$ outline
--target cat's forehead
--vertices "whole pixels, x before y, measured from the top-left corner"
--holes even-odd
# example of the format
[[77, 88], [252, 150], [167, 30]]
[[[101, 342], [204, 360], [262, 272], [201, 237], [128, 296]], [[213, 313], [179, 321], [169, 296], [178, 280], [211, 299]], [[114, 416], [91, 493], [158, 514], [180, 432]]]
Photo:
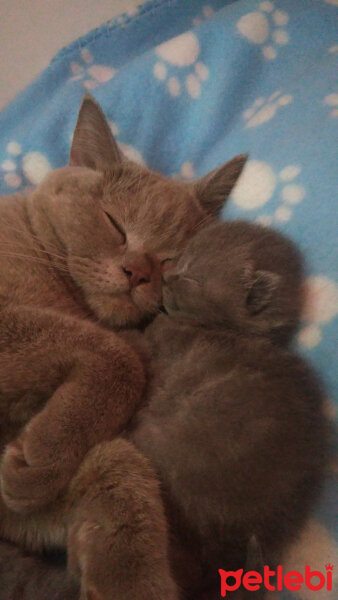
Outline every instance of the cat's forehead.
[[180, 182], [172, 181], [150, 172], [146, 172], [132, 178], [121, 178], [116, 185], [110, 187], [109, 203], [116, 216], [126, 229], [129, 237], [135, 244], [140, 243], [158, 250], [179, 247], [185, 244], [205, 215], [195, 197], [190, 186]]

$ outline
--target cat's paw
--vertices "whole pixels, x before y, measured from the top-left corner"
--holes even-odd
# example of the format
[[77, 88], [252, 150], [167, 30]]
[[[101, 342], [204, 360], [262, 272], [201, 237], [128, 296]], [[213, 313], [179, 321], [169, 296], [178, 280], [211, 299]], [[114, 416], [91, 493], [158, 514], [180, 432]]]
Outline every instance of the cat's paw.
[[81, 582], [81, 593], [80, 600], [117, 600], [121, 598], [145, 600], [178, 600], [179, 596], [176, 584], [170, 574], [166, 556], [161, 557], [161, 551], [146, 542], [149, 538], [147, 533], [138, 539], [139, 533], [138, 524], [122, 525], [118, 523], [114, 523], [112, 517], [99, 518], [99, 508], [95, 513], [99, 520], [80, 520], [73, 522], [69, 531], [67, 547], [68, 557], [68, 568], [74, 579]]
[[110, 600], [113, 589], [113, 585], [110, 581], [112, 574], [112, 566], [113, 557], [111, 557], [107, 544], [107, 537], [103, 527], [99, 522], [93, 521], [85, 521], [83, 522], [75, 522], [70, 530], [68, 538], [68, 568], [75, 580], [79, 580], [81, 584], [81, 589], [80, 600]]
[[7, 506], [13, 511], [22, 513], [34, 511], [46, 505], [55, 499], [64, 484], [64, 477], [62, 471], [56, 464], [42, 465], [29, 464], [25, 454], [24, 439], [19, 438], [7, 445], [3, 455], [1, 467], [1, 490], [3, 498]]
[[[88, 520], [74, 522], [69, 532], [67, 548], [68, 554], [68, 568], [74, 579], [80, 581], [81, 587], [80, 600], [111, 600], [123, 597], [127, 599], [138, 597], [136, 593], [131, 593], [136, 581], [131, 578], [135, 575], [133, 551], [127, 543], [126, 548], [115, 543], [119, 535], [114, 528], [100, 520], [96, 521]], [[145, 568], [142, 582], [145, 595], [141, 595], [148, 600], [158, 600], [159, 596], [151, 593], [147, 594], [148, 578]], [[127, 569], [123, 559], [128, 556]], [[130, 586], [127, 580], [130, 570]], [[123, 571], [125, 575], [121, 578]], [[139, 564], [136, 560], [135, 564]]]

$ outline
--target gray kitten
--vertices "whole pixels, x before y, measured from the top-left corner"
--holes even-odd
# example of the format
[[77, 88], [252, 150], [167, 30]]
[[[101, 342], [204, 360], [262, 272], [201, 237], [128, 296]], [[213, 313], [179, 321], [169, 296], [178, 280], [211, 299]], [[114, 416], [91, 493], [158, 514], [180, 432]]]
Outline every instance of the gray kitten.
[[260, 540], [266, 564], [273, 566], [278, 563], [282, 551], [298, 532], [313, 505], [322, 480], [328, 445], [328, 426], [322, 411], [322, 396], [317, 380], [307, 365], [285, 346], [298, 322], [302, 303], [302, 261], [296, 248], [280, 234], [262, 227], [242, 222], [212, 225], [197, 234], [190, 242], [174, 269], [164, 275], [164, 305], [168, 315], [159, 315], [146, 331], [153, 357], [153, 378], [149, 395], [149, 404], [138, 413], [129, 437], [153, 465], [162, 483], [167, 513], [173, 534], [171, 551], [174, 570], [178, 581], [194, 599], [208, 587], [219, 590], [218, 569], [237, 569], [245, 566], [246, 544], [253, 534]]

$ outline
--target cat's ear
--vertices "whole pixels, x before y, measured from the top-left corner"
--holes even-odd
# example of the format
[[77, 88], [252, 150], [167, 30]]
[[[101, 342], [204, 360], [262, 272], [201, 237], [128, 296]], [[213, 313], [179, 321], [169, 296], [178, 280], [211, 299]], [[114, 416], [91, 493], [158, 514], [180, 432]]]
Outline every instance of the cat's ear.
[[208, 173], [193, 184], [199, 200], [204, 209], [210, 214], [217, 215], [220, 211], [225, 201], [229, 196], [241, 173], [249, 155], [243, 154], [236, 156], [228, 162]]
[[84, 166], [98, 170], [104, 170], [111, 167], [115, 164], [121, 162], [122, 156], [101, 108], [94, 98], [89, 94], [85, 94], [82, 102], [73, 136], [72, 147], [71, 147], [69, 164], [73, 166]]
[[247, 306], [250, 315], [256, 315], [266, 308], [269, 304], [273, 296], [274, 292], [278, 286], [280, 281], [280, 276], [277, 274], [270, 271], [257, 270], [253, 272], [250, 283], [248, 283]]
[[259, 572], [263, 572], [264, 564], [262, 549], [261, 545], [256, 535], [252, 535], [248, 542], [247, 547], [247, 553], [246, 557], [245, 570], [248, 571], [254, 570]]

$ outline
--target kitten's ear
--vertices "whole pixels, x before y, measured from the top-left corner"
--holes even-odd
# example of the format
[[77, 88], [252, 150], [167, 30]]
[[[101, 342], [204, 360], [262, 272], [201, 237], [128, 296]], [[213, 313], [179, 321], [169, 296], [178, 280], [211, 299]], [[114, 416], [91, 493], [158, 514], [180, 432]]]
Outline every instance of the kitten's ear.
[[269, 271], [257, 270], [253, 273], [251, 281], [248, 285], [247, 305], [250, 315], [255, 315], [259, 313], [268, 306], [275, 290], [278, 286], [281, 277], [277, 274]]
[[[256, 536], [252, 535], [247, 545], [247, 554], [245, 567], [245, 571], [255, 571], [263, 576], [265, 562], [263, 558], [262, 548]], [[255, 600], [263, 600], [265, 596], [265, 590], [260, 588], [255, 594]], [[248, 599], [252, 599], [252, 592], [244, 589], [241, 597], [244, 600]]]
[[80, 108], [76, 126], [74, 131], [69, 164], [73, 166], [84, 166], [98, 170], [103, 170], [121, 162], [122, 156], [101, 108], [94, 98], [89, 94], [85, 94]]
[[221, 209], [224, 203], [238, 179], [249, 156], [245, 154], [235, 156], [235, 157], [226, 163], [210, 172], [195, 182], [193, 184], [199, 200], [204, 209], [210, 214], [217, 215]]
[[247, 547], [247, 554], [246, 559], [245, 570], [248, 571], [254, 570], [260, 572], [262, 572], [264, 565], [263, 555], [261, 546], [256, 535], [252, 535], [248, 542]]

